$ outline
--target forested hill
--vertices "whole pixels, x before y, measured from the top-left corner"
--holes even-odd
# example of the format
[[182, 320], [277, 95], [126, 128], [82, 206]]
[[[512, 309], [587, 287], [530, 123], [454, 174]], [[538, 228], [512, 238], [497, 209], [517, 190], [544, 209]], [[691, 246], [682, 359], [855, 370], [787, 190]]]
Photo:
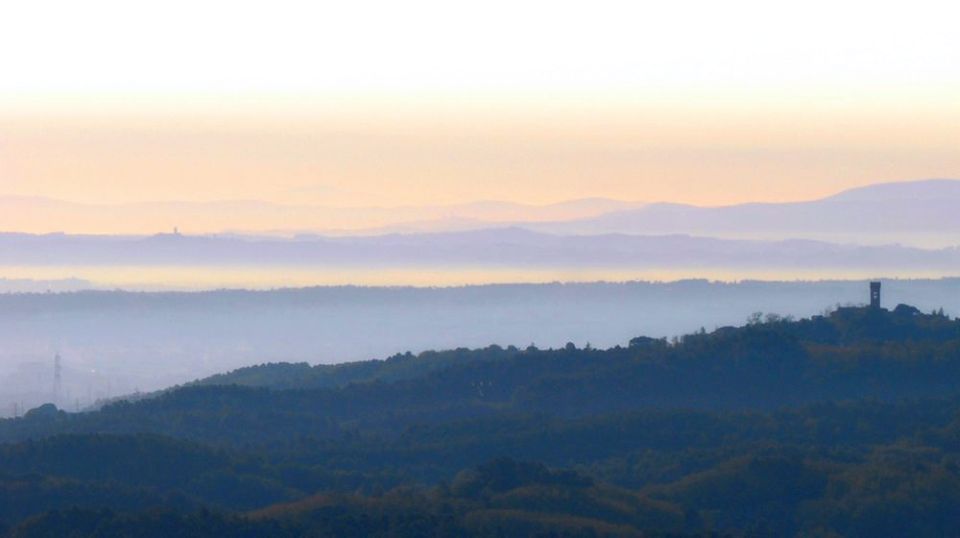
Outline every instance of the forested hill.
[[481, 363], [546, 359], [569, 359], [574, 355], [585, 360], [561, 363], [540, 361], [538, 371], [543, 374], [571, 374], [569, 367], [597, 367], [626, 357], [634, 359], [631, 364], [637, 367], [655, 357], [668, 363], [678, 358], [695, 354], [711, 361], [710, 367], [728, 368], [736, 365], [726, 364], [724, 359], [751, 349], [762, 354], [772, 354], [767, 361], [775, 362], [790, 350], [810, 357], [821, 351], [848, 352], [852, 346], [873, 350], [879, 347], [889, 347], [898, 342], [926, 342], [937, 346], [960, 338], [960, 321], [946, 317], [941, 310], [926, 314], [911, 306], [901, 304], [892, 310], [857, 307], [841, 307], [825, 315], [797, 321], [774, 314], [753, 314], [744, 327], [722, 327], [709, 334], [703, 331], [670, 341], [639, 336], [630, 341], [627, 349], [617, 347], [603, 351], [571, 348], [541, 350], [532, 345], [526, 348], [492, 346], [477, 350], [428, 351], [415, 356], [408, 352], [395, 355], [387, 359], [328, 365], [311, 366], [306, 363], [275, 363], [253, 366], [199, 380], [190, 385], [235, 385], [281, 389], [305, 389], [343, 387], [353, 383], [392, 382], [423, 377], [445, 369]]
[[267, 364], [217, 376], [138, 401], [113, 403], [94, 413], [67, 414], [48, 407], [34, 410], [23, 419], [0, 422], [0, 441], [12, 441], [61, 433], [159, 433], [227, 446], [272, 443], [305, 434], [328, 439], [348, 433], [397, 435], [412, 426], [505, 414], [540, 414], [566, 418], [649, 409], [768, 410], [820, 402], [870, 398], [882, 401], [954, 396], [960, 377], [960, 322], [938, 313], [925, 314], [902, 304], [895, 309], [841, 308], [825, 316], [795, 321], [772, 315], [754, 315], [745, 326], [697, 332], [671, 341], [637, 336], [627, 346], [603, 350], [568, 346], [549, 350], [494, 347], [397, 355], [386, 360], [311, 367], [305, 364]]
[[960, 355], [960, 320], [902, 305], [894, 309], [846, 308], [801, 321], [756, 314], [745, 325], [698, 332], [672, 340], [636, 337], [625, 346], [602, 350], [569, 345], [559, 349], [496, 347], [397, 355], [385, 360], [326, 366], [271, 364], [238, 370], [132, 402], [116, 402], [94, 412], [69, 414], [47, 405], [17, 419], [0, 421], [0, 523], [15, 536], [57, 535], [68, 529], [104, 529], [110, 535], [138, 535], [155, 528], [196, 535], [335, 536], [352, 532], [383, 536], [608, 535], [721, 532], [750, 535], [949, 535], [960, 521]]

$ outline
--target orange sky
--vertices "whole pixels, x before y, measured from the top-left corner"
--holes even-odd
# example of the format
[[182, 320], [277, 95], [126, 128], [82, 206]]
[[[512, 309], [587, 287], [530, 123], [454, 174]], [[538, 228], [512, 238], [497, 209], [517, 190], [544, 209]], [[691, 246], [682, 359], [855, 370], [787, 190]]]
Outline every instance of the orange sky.
[[425, 104], [394, 101], [369, 106], [362, 111], [320, 109], [309, 103], [287, 109], [268, 108], [146, 111], [9, 113], [0, 124], [0, 195], [32, 195], [92, 203], [173, 200], [197, 201], [250, 199], [286, 203], [344, 206], [445, 204], [492, 199], [545, 204], [579, 197], [605, 197], [635, 201], [675, 201], [706, 205], [815, 198], [846, 188], [877, 182], [936, 177], [960, 177], [960, 107], [830, 106], [830, 101], [790, 105], [712, 106], [708, 103], [660, 104], [628, 103], [592, 105], [576, 103], [457, 107], [457, 103]]
[[237, 200], [346, 207], [448, 204], [490, 199], [541, 204], [585, 197], [606, 197], [631, 201], [676, 201], [703, 205], [811, 199], [869, 183], [960, 175], [960, 51], [954, 42], [960, 7], [948, 0], [918, 0], [910, 4], [821, 0], [792, 4], [755, 0], [660, 2], [598, 1], [589, 5], [535, 0], [521, 3], [495, 0], [473, 7], [435, 0], [321, 3], [298, 0], [247, 2], [170, 0], [160, 10], [118, 0], [95, 0], [75, 5], [40, 1], [11, 4], [0, 24], [0, 196], [40, 196], [87, 203]]

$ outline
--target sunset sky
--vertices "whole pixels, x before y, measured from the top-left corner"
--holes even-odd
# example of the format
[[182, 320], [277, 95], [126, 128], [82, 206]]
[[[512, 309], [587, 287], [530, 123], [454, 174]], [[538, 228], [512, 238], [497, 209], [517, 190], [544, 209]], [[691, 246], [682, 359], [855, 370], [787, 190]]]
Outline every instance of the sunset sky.
[[845, 188], [883, 181], [960, 176], [960, 49], [955, 28], [960, 12], [953, 2], [807, 2], [496, 2], [167, 2], [152, 4], [119, 1], [65, 2], [13, 2], [0, 10], [0, 196], [39, 196], [86, 203], [242, 200], [349, 207], [442, 204], [494, 199], [540, 204], [584, 197], [606, 197], [632, 201], [679, 201], [705, 205], [816, 198]]

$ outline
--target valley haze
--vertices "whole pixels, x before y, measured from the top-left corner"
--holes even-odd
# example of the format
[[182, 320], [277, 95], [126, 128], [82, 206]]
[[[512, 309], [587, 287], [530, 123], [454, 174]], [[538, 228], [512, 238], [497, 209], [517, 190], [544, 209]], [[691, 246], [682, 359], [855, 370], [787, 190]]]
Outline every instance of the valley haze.
[[[872, 185], [810, 202], [740, 205], [710, 208], [670, 204], [651, 204], [624, 209], [631, 204], [599, 199], [544, 207], [493, 203], [440, 208], [379, 210], [397, 220], [391, 227], [330, 234], [310, 231], [200, 234], [175, 231], [149, 235], [120, 235], [0, 233], [0, 275], [18, 283], [32, 279], [66, 282], [76, 278], [100, 289], [187, 290], [241, 287], [262, 289], [290, 286], [357, 284], [364, 285], [455, 285], [516, 282], [658, 280], [697, 277], [731, 281], [745, 278], [771, 280], [889, 277], [928, 278], [955, 276], [960, 262], [960, 211], [960, 180], [930, 180]], [[140, 206], [91, 209], [117, 227], [134, 213], [151, 210]], [[281, 205], [265, 211], [257, 204], [228, 205], [241, 220], [246, 209], [256, 214], [285, 214]], [[168, 222], [190, 223], [190, 213], [178, 215], [177, 206], [154, 205]], [[414, 224], [401, 220], [415, 213], [451, 212], [448, 218]], [[349, 211], [299, 208], [313, 219], [338, 218]], [[578, 218], [550, 220], [556, 213], [581, 214]], [[217, 206], [191, 205], [199, 216]], [[0, 289], [22, 289], [22, 285], [0, 282]]]
[[[380, 358], [404, 351], [499, 345], [560, 347], [569, 341], [598, 346], [622, 345], [633, 336], [671, 337], [699, 329], [740, 323], [755, 311], [806, 317], [838, 304], [859, 303], [865, 280], [884, 277], [888, 298], [932, 309], [960, 312], [956, 278], [960, 260], [960, 180], [928, 180], [871, 185], [809, 202], [700, 207], [672, 204], [636, 204], [599, 199], [544, 206], [496, 203], [378, 210], [384, 227], [325, 234], [317, 231], [195, 234], [177, 231], [147, 235], [0, 232], [0, 327], [0, 388], [6, 388], [8, 405], [34, 406], [50, 399], [50, 359], [62, 355], [65, 389], [57, 403], [87, 406], [100, 399], [138, 391], [150, 391], [231, 369], [269, 361], [303, 361], [324, 364]], [[256, 214], [268, 220], [287, 215], [330, 227], [350, 211], [262, 205], [258, 203], [86, 206], [45, 200], [8, 198], [1, 221], [21, 210], [63, 211], [79, 222], [94, 217], [119, 224], [139, 213], [190, 223]]]
[[[0, 392], [8, 401], [0, 401], [0, 414], [12, 414], [14, 404], [29, 408], [54, 399], [67, 409], [90, 406], [98, 400], [141, 391], [152, 391], [243, 366], [280, 361], [326, 364], [382, 358], [402, 352], [496, 345], [561, 347], [568, 342], [599, 347], [622, 345], [635, 336], [669, 337], [743, 322], [756, 311], [803, 318], [839, 305], [864, 303], [866, 282], [853, 280], [776, 282], [746, 281], [732, 283], [686, 280], [669, 282], [515, 284], [433, 288], [340, 286], [257, 291], [155, 292], [95, 291], [0, 294]], [[926, 311], [942, 308], [950, 314], [960, 313], [960, 278], [925, 280], [884, 280], [886, 305], [908, 301]], [[58, 353], [63, 359], [63, 391], [55, 399], [51, 382], [52, 358]]]
[[0, 538], [845, 538], [960, 537], [960, 75], [957, 1], [657, 2], [440, 1], [172, 0], [160, 3], [93, 0], [82, 2], [6, 2], [0, 10]]

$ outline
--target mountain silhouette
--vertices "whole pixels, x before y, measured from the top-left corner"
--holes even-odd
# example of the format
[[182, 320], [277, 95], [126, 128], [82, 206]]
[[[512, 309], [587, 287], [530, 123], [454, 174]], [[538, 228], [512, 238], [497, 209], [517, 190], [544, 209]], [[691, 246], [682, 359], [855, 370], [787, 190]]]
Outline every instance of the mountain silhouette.
[[928, 246], [943, 246], [955, 244], [955, 238], [960, 229], [960, 213], [956, 209], [960, 203], [960, 180], [938, 179], [932, 180], [878, 184], [849, 190], [815, 201], [784, 203], [753, 203], [714, 207], [704, 207], [671, 203], [655, 203], [640, 208], [614, 212], [600, 216], [569, 221], [527, 225], [533, 229], [554, 233], [596, 234], [609, 233], [638, 234], [688, 234], [730, 238], [753, 238], [772, 239], [799, 238], [875, 244], [897, 242]]

